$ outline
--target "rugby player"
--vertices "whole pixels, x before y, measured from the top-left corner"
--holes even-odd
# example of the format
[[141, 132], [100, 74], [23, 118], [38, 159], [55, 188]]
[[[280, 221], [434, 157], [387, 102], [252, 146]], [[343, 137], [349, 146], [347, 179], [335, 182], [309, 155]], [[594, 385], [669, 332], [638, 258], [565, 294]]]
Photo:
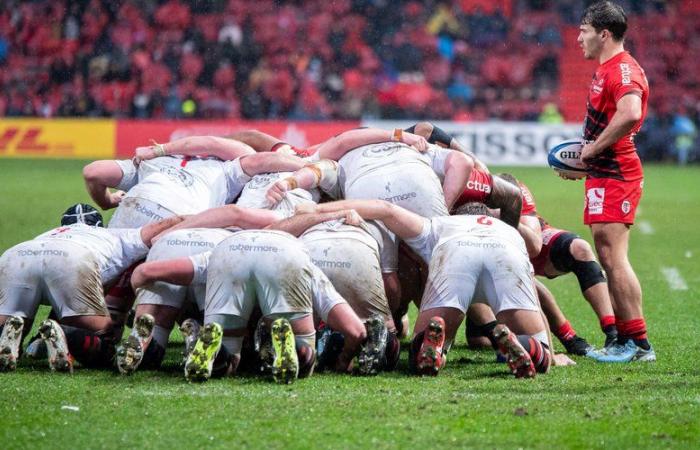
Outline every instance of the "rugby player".
[[[224, 240], [211, 252], [202, 253], [193, 257], [170, 260], [161, 265], [160, 280], [183, 285], [202, 282], [206, 278], [205, 323], [194, 349], [188, 358], [185, 368], [186, 377], [190, 380], [207, 380], [211, 375], [217, 359], [218, 374], [234, 373], [240, 361], [240, 352], [250, 316], [255, 306], [259, 306], [267, 323], [272, 322], [273, 376], [278, 382], [292, 382], [298, 375], [307, 376], [311, 373], [314, 362], [315, 330], [311, 313], [315, 310], [322, 320], [344, 333], [345, 347], [339, 358], [338, 367], [348, 371], [352, 360], [366, 336], [365, 327], [342, 297], [336, 291], [320, 269], [314, 266], [301, 242], [287, 233], [274, 230], [246, 230], [237, 232]], [[135, 289], [154, 279], [140, 275], [149, 268], [147, 264], [136, 269], [132, 279]]]
[[[532, 272], [523, 240], [514, 229], [498, 219], [487, 216], [488, 210], [484, 205], [473, 203], [459, 209], [460, 215], [425, 218], [391, 203], [380, 200], [348, 200], [312, 206], [304, 205], [301, 211], [324, 212], [350, 208], [355, 209], [365, 219], [380, 220], [394, 233], [401, 238], [429, 264], [428, 281], [415, 327], [409, 360], [410, 366], [419, 373], [436, 375], [444, 365], [446, 353], [473, 297], [486, 299], [501, 323], [495, 327], [494, 334], [501, 350], [506, 356], [512, 372], [518, 377], [534, 377], [536, 372], [544, 373], [549, 369], [551, 348], [545, 320], [537, 303]], [[519, 336], [510, 331], [510, 326]]]
[[23, 327], [29, 330], [42, 298], [47, 299], [58, 320], [48, 319], [42, 323], [39, 332], [48, 350], [49, 364], [52, 370], [72, 371], [74, 357], [86, 366], [102, 366], [110, 364], [114, 353], [115, 327], [108, 313], [103, 293], [127, 267], [146, 256], [153, 237], [183, 219], [177, 216], [136, 229], [105, 229], [99, 212], [89, 205], [79, 203], [69, 208], [62, 217], [61, 226], [8, 249], [0, 258], [0, 325], [3, 329], [0, 338], [0, 369], [11, 370], [15, 368], [21, 344]]
[[599, 64], [590, 86], [583, 137], [586, 142], [581, 151], [581, 159], [586, 165], [584, 224], [590, 225], [597, 254], [608, 277], [608, 285], [617, 323], [618, 339], [598, 355], [601, 362], [655, 361], [656, 355], [647, 338], [647, 329], [642, 308], [642, 289], [628, 258], [629, 236], [643, 188], [643, 169], [635, 148], [634, 137], [639, 130], [646, 115], [649, 86], [644, 72], [638, 63], [624, 48], [624, 39], [627, 28], [627, 18], [621, 6], [609, 1], [603, 1], [590, 5], [583, 14], [578, 37], [585, 58], [597, 60]]

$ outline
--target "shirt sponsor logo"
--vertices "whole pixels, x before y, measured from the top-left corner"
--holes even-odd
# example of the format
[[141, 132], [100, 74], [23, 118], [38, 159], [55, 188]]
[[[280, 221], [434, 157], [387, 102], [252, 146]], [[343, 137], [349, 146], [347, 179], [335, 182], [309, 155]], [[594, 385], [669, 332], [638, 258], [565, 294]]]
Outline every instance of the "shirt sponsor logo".
[[68, 257], [68, 253], [64, 251], [58, 250], [54, 250], [47, 249], [43, 250], [18, 250], [17, 253], [18, 256], [57, 256]]
[[213, 248], [214, 244], [210, 242], [203, 241], [187, 240], [173, 239], [169, 239], [165, 242], [170, 246], [191, 247], [208, 247]]
[[322, 269], [327, 268], [342, 268], [349, 269], [353, 266], [351, 263], [346, 261], [332, 260], [324, 260], [312, 259], [312, 262], [318, 267]]
[[487, 193], [487, 194], [491, 192], [491, 186], [487, 185], [478, 181], [470, 180], [468, 181], [467, 182], [467, 189]]
[[268, 245], [257, 245], [239, 244], [229, 246], [229, 251], [234, 251], [257, 252], [268, 252], [277, 253], [281, 250], [277, 247]]
[[599, 78], [601, 79], [595, 80], [593, 82], [591, 88], [592, 92], [597, 95], [601, 93], [602, 93], [603, 89], [604, 81], [605, 81], [604, 77]]
[[504, 244], [498, 242], [488, 241], [467, 241], [457, 240], [456, 243], [458, 247], [463, 247], [486, 248], [491, 249], [500, 248], [505, 248]]
[[605, 188], [592, 188], [587, 191], [588, 214], [593, 215], [603, 214], [603, 206], [604, 202]]
[[626, 85], [631, 83], [631, 76], [632, 72], [629, 64], [625, 63], [621, 63], [620, 66], [622, 84]]
[[396, 152], [400, 147], [395, 143], [386, 144], [372, 145], [365, 149], [362, 153], [364, 157], [375, 158], [389, 156]]
[[152, 219], [156, 220], [156, 221], [164, 219], [164, 217], [139, 204], [137, 203], [134, 207], [135, 211], [136, 211], [141, 214]]
[[162, 167], [158, 170], [172, 180], [178, 182], [182, 183], [186, 188], [190, 186], [195, 182], [191, 174], [183, 170], [179, 170], [178, 168], [170, 167]]
[[410, 193], [401, 194], [390, 197], [383, 198], [383, 200], [393, 203], [395, 203], [417, 197], [417, 194], [414, 192], [408, 192]]

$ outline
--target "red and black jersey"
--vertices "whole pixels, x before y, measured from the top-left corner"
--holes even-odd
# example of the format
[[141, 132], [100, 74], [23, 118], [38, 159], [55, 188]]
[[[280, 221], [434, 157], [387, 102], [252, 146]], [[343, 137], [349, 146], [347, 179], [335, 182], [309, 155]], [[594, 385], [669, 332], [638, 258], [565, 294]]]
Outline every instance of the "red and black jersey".
[[588, 95], [587, 110], [583, 133], [585, 141], [595, 141], [608, 125], [616, 111], [616, 104], [625, 94], [639, 95], [642, 100], [642, 117], [630, 132], [610, 147], [602, 151], [589, 165], [588, 176], [595, 178], [611, 178], [627, 181], [635, 181], [643, 178], [641, 162], [636, 152], [634, 141], [634, 136], [639, 130], [646, 115], [649, 92], [648, 82], [644, 72], [635, 59], [627, 52], [621, 52], [599, 66], [593, 78]]
[[537, 216], [536, 204], [533, 196], [530, 191], [524, 183], [518, 182], [521, 192], [522, 201], [522, 205], [521, 216]]
[[471, 170], [470, 175], [465, 188], [456, 201], [454, 207], [460, 206], [466, 203], [473, 202], [485, 203], [488, 199], [493, 188], [493, 182], [492, 175], [489, 173], [475, 168]]

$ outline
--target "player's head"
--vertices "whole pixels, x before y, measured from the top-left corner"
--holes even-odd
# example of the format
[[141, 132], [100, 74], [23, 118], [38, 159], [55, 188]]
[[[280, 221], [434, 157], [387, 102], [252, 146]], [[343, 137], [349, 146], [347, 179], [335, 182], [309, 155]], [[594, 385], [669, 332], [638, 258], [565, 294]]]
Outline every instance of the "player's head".
[[624, 38], [627, 28], [627, 17], [622, 7], [610, 1], [600, 1], [591, 5], [585, 10], [581, 19], [580, 30], [578, 41], [582, 48], [586, 59], [598, 59], [606, 42], [620, 43]]
[[492, 212], [489, 209], [485, 204], [476, 202], [470, 202], [462, 205], [456, 208], [453, 215], [474, 215], [493, 216]]
[[103, 227], [103, 217], [95, 208], [88, 204], [78, 203], [68, 208], [63, 214], [61, 220], [61, 225], [64, 226], [71, 225], [77, 223], [82, 223], [90, 226]]
[[519, 187], [518, 181], [512, 174], [508, 173], [498, 173], [497, 176], [502, 179], [508, 182], [517, 187]]

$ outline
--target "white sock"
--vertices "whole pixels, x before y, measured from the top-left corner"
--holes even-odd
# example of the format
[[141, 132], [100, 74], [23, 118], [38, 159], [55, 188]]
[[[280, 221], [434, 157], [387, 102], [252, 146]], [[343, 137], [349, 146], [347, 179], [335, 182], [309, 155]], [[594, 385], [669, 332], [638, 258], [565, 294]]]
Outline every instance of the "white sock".
[[171, 331], [163, 326], [155, 325], [153, 329], [152, 336], [153, 340], [158, 343], [162, 347], [166, 349]]

